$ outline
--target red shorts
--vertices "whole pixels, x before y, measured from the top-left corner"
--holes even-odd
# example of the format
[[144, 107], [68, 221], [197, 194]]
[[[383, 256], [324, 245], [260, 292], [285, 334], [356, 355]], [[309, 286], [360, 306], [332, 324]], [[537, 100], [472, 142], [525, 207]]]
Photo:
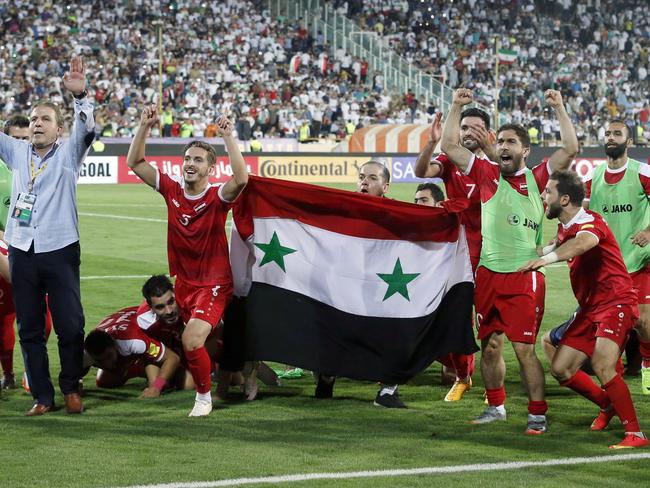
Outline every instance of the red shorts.
[[188, 323], [190, 319], [196, 318], [209, 323], [213, 329], [217, 327], [222, 318], [227, 305], [232, 296], [232, 284], [198, 286], [185, 283], [177, 278], [174, 286], [176, 299], [184, 322]]
[[602, 337], [612, 340], [622, 350], [638, 317], [638, 310], [636, 306], [628, 305], [615, 305], [597, 313], [591, 313], [580, 309], [574, 320], [565, 332], [559, 344], [568, 346], [578, 350], [591, 357], [593, 354], [597, 337]]
[[516, 342], [534, 344], [536, 339], [544, 312], [545, 284], [545, 279], [543, 274], [539, 272], [528, 272], [496, 273], [480, 265], [476, 274], [476, 283], [474, 299], [477, 318], [478, 338], [484, 339], [494, 332], [503, 332], [511, 342]]
[[638, 304], [650, 304], [650, 264], [645, 267], [635, 272], [630, 274], [633, 282], [633, 287], [637, 290], [638, 298]]

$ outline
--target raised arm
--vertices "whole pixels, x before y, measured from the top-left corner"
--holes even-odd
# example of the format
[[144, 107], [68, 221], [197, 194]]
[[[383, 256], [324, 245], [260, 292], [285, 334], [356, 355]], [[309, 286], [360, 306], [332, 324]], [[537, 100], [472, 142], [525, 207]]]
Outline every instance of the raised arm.
[[452, 104], [450, 111], [444, 124], [442, 134], [441, 149], [458, 168], [465, 173], [473, 156], [473, 153], [461, 145], [460, 140], [460, 118], [463, 106], [467, 105], [473, 101], [471, 90], [461, 88], [454, 91]]
[[441, 166], [438, 164], [430, 163], [436, 146], [441, 139], [442, 127], [442, 113], [438, 112], [434, 117], [430, 132], [429, 140], [416, 160], [415, 171], [415, 175], [420, 178], [431, 178], [438, 177], [441, 172]]
[[71, 149], [74, 155], [73, 161], [77, 168], [81, 166], [84, 158], [94, 139], [95, 122], [94, 117], [94, 106], [87, 98], [87, 87], [85, 65], [82, 57], [78, 56], [74, 56], [70, 62], [69, 71], [63, 75], [63, 87], [72, 94], [74, 98], [74, 118], [73, 125], [70, 136]]
[[554, 109], [560, 125], [560, 130], [562, 147], [553, 153], [549, 159], [550, 168], [553, 171], [568, 169], [571, 162], [579, 151], [579, 145], [576, 132], [564, 105], [561, 93], [556, 90], [547, 90], [544, 95], [547, 103]]
[[520, 271], [535, 271], [549, 264], [560, 261], [567, 261], [576, 256], [583, 254], [599, 244], [599, 239], [593, 234], [589, 232], [579, 232], [575, 238], [569, 240], [549, 253], [537, 259], [530, 261], [517, 270]]
[[146, 139], [152, 127], [158, 123], [158, 107], [155, 105], [148, 105], [142, 111], [140, 124], [133, 139], [129, 148], [127, 159], [127, 164], [143, 182], [154, 188], [156, 187], [157, 171], [145, 161], [145, 147]]
[[219, 116], [216, 122], [218, 130], [218, 135], [223, 138], [228, 154], [233, 175], [224, 185], [222, 191], [222, 197], [227, 201], [232, 202], [237, 198], [248, 182], [248, 173], [244, 159], [233, 135], [234, 127], [232, 121], [224, 116]]

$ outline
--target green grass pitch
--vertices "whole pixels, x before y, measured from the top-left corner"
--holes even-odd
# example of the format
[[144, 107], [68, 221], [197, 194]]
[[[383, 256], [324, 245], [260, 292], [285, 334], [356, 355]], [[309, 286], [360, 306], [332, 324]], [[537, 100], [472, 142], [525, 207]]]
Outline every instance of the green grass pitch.
[[[60, 410], [38, 418], [23, 417], [32, 400], [19, 389], [3, 393], [0, 402], [0, 487], [101, 487], [182, 482], [322, 472], [344, 472], [516, 461], [533, 461], [569, 457], [608, 455], [607, 446], [621, 439], [624, 431], [616, 418], [607, 432], [591, 433], [587, 429], [597, 410], [595, 406], [556, 384], [550, 374], [546, 376], [550, 426], [547, 436], [524, 436], [527, 404], [511, 347], [506, 345], [508, 422], [478, 427], [467, 423], [483, 409], [480, 373], [474, 375], [474, 387], [461, 402], [450, 404], [442, 401], [447, 389], [440, 385], [440, 365], [436, 364], [399, 390], [409, 409], [397, 411], [372, 406], [377, 385], [338, 379], [333, 401], [315, 401], [311, 376], [286, 381], [278, 388], [261, 387], [260, 400], [246, 404], [234, 389], [231, 402], [219, 405], [208, 418], [191, 419], [186, 416], [193, 403], [194, 392], [175, 392], [154, 400], [138, 400], [145, 380], [134, 380], [119, 390], [99, 390], [94, 386], [94, 369], [86, 379], [85, 414], [71, 417]], [[166, 213], [162, 199], [144, 185], [104, 186], [79, 186], [79, 205], [82, 252], [82, 295], [88, 332], [105, 316], [120, 308], [139, 303], [142, 277], [166, 271]], [[288, 483], [279, 486], [357, 487], [434, 486], [638, 486], [648, 479], [647, 460], [483, 473], [466, 473]], [[542, 332], [563, 321], [575, 308], [565, 265], [548, 269], [546, 311]], [[650, 419], [650, 397], [641, 397], [639, 378], [628, 379], [642, 426], [648, 427]], [[415, 184], [393, 185], [389, 196], [403, 200], [412, 199]], [[55, 336], [49, 342], [51, 368], [55, 379], [59, 368]], [[15, 369], [19, 375], [23, 370], [18, 345]], [[549, 238], [554, 234], [555, 223], [547, 223], [545, 232]]]

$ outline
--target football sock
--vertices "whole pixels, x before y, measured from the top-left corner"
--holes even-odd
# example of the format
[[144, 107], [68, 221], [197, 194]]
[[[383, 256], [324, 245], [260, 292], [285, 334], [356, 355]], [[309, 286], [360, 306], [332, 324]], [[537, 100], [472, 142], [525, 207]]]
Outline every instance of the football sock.
[[617, 374], [613, 379], [603, 386], [613, 406], [623, 425], [626, 432], [639, 432], [640, 428], [630, 393], [628, 387], [621, 376]]

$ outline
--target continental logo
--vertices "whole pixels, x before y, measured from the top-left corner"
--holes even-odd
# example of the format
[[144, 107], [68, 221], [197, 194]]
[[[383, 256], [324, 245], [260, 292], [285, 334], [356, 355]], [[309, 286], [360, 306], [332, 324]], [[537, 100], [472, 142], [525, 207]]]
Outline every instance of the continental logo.
[[626, 213], [633, 211], [633, 205], [629, 204], [612, 204], [611, 206], [603, 205], [602, 210], [603, 214], [607, 214]]
[[259, 174], [263, 177], [277, 178], [303, 182], [342, 183], [351, 183], [356, 181], [359, 173], [359, 167], [368, 159], [356, 159], [345, 156], [335, 157], [327, 157], [305, 156], [298, 159], [289, 157], [279, 157], [271, 159], [260, 159]]

